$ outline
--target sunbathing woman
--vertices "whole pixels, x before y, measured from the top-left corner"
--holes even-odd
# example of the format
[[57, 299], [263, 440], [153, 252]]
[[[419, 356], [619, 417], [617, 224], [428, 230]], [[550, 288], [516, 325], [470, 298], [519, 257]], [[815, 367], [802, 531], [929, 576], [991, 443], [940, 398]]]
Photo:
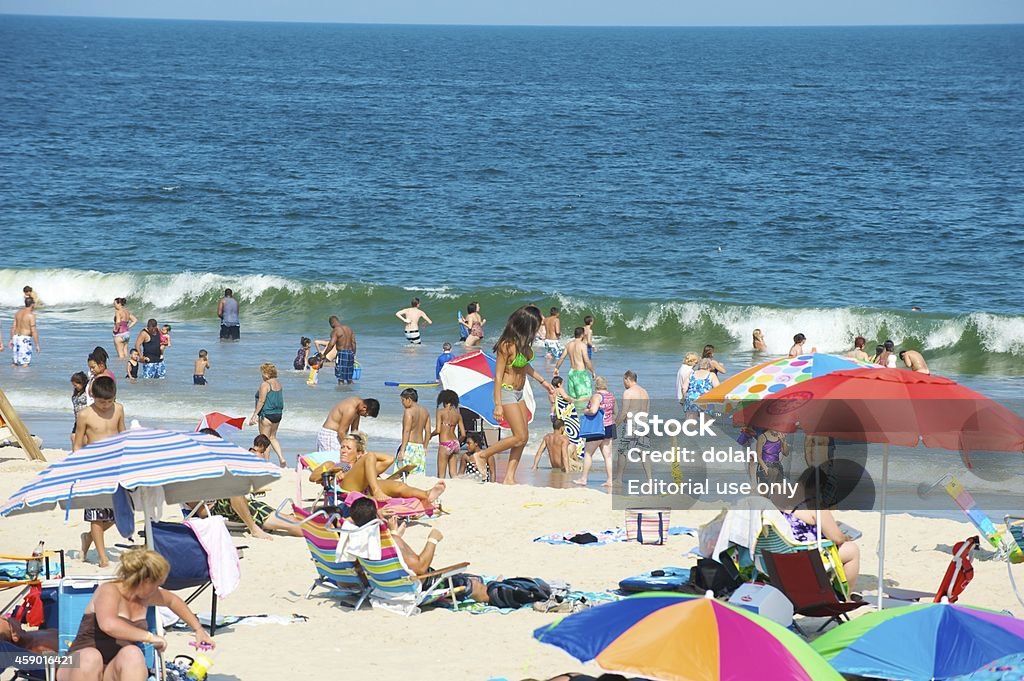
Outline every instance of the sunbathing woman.
[[167, 641], [151, 633], [146, 627], [146, 611], [149, 606], [163, 606], [168, 608], [194, 630], [196, 643], [213, 646], [214, 642], [188, 607], [178, 596], [161, 588], [171, 568], [165, 558], [156, 552], [144, 549], [133, 549], [122, 554], [116, 580], [99, 584], [87, 607], [76, 636], [68, 651], [75, 659], [72, 667], [62, 667], [57, 674], [58, 681], [147, 679], [146, 664], [142, 649], [135, 643], [150, 643], [159, 651], [166, 650]]
[[475, 465], [479, 471], [486, 471], [488, 459], [505, 450], [509, 450], [509, 462], [503, 484], [516, 484], [515, 474], [524, 449], [529, 439], [528, 414], [522, 391], [529, 375], [550, 393], [554, 389], [530, 364], [534, 356], [532, 345], [542, 321], [542, 314], [535, 305], [527, 305], [516, 310], [510, 316], [502, 333], [494, 348], [496, 354], [494, 383], [494, 417], [497, 422], [507, 421], [512, 434], [484, 450], [473, 455]]
[[385, 501], [390, 498], [417, 498], [431, 505], [445, 491], [445, 483], [441, 480], [428, 491], [415, 488], [396, 480], [379, 479], [379, 475], [393, 463], [395, 457], [366, 451], [366, 435], [361, 432], [349, 434], [341, 440], [341, 462], [328, 462], [314, 469], [310, 477], [312, 482], [319, 482], [324, 472], [335, 472], [341, 489], [348, 492], [358, 492], [372, 496], [376, 501]]

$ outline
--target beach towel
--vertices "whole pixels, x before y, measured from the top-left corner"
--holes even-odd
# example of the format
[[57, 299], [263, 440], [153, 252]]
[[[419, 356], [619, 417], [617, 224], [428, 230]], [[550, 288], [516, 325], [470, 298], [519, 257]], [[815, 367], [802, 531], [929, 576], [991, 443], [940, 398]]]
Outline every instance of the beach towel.
[[240, 567], [237, 549], [234, 545], [223, 516], [212, 515], [206, 518], [193, 517], [183, 522], [191, 529], [206, 552], [211, 582], [218, 597], [223, 599], [235, 590], [240, 582]]
[[380, 525], [377, 521], [370, 522], [360, 528], [347, 519], [342, 526], [344, 533], [338, 544], [336, 555], [336, 561], [353, 560], [357, 558], [362, 558], [370, 560], [381, 560], [382, 552]]
[[119, 485], [113, 496], [113, 509], [115, 526], [120, 535], [126, 539], [131, 538], [134, 532], [134, 510], [129, 493], [124, 487]]
[[[551, 544], [562, 544], [594, 546], [599, 546], [627, 541], [626, 528], [612, 528], [601, 531], [583, 531], [565, 534], [552, 534], [534, 538], [533, 542], [539, 542]], [[681, 526], [675, 526], [668, 529], [668, 535], [695, 535], [696, 531], [692, 528]], [[585, 534], [590, 534], [596, 537], [596, 541], [583, 543], [571, 541], [573, 537], [577, 537]]]

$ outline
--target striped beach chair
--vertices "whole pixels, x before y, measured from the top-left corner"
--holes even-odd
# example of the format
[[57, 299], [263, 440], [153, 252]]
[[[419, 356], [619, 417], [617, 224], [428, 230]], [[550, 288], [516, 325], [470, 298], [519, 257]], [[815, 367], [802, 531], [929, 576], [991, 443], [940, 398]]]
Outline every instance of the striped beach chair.
[[370, 597], [372, 604], [402, 613], [408, 616], [418, 613], [421, 607], [428, 606], [452, 597], [454, 608], [458, 608], [457, 597], [465, 587], [454, 587], [450, 577], [469, 566], [469, 562], [463, 562], [418, 576], [405, 564], [400, 551], [386, 525], [378, 520], [381, 544], [381, 558], [377, 560], [362, 558], [357, 559], [371, 587]]
[[[788, 520], [778, 511], [762, 511], [762, 530], [756, 544], [753, 559], [755, 569], [762, 575], [769, 576], [769, 571], [764, 559], [764, 553], [783, 554], [817, 550], [817, 541], [801, 542], [794, 538]], [[849, 598], [850, 590], [838, 552], [838, 548], [832, 541], [822, 538], [820, 552], [822, 564], [838, 595], [845, 600]]]
[[328, 527], [327, 518], [312, 516], [302, 522], [301, 529], [315, 567], [317, 575], [305, 596], [308, 600], [317, 587], [325, 587], [343, 598], [354, 597], [356, 601], [353, 609], [358, 610], [369, 595], [371, 589], [359, 570], [355, 561], [340, 559], [337, 555], [338, 545], [344, 534], [344, 530]]

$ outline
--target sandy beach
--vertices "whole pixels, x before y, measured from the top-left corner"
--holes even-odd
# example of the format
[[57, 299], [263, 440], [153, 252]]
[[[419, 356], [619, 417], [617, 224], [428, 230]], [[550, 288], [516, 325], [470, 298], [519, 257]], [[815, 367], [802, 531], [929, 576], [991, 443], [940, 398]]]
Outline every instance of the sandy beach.
[[[411, 618], [367, 608], [355, 613], [323, 594], [303, 599], [315, 573], [303, 539], [281, 536], [267, 542], [239, 534], [236, 543], [245, 545], [240, 588], [219, 604], [220, 615], [305, 615], [307, 622], [228, 627], [217, 632], [211, 681], [301, 678], [342, 670], [350, 678], [402, 679], [414, 673], [418, 678], [456, 680], [547, 678], [561, 672], [589, 670], [559, 650], [533, 641], [532, 630], [561, 616], [526, 609], [508, 614], [474, 614], [433, 608]], [[599, 592], [615, 588], [619, 579], [661, 566], [692, 566], [696, 537], [674, 536], [662, 547], [623, 543], [597, 547], [539, 544], [532, 539], [547, 533], [605, 529], [623, 524], [623, 513], [612, 509], [609, 495], [590, 489], [556, 489], [526, 486], [508, 487], [454, 479], [442, 499], [448, 513], [426, 524], [412, 524], [406, 535], [414, 547], [421, 546], [431, 526], [446, 535], [436, 551], [435, 568], [469, 560], [469, 572], [486, 575], [527, 576], [566, 581], [576, 590]], [[906, 588], [934, 589], [949, 562], [948, 546], [976, 532], [966, 523], [893, 514], [888, 519], [886, 582]], [[77, 510], [65, 524], [62, 513], [51, 511], [17, 516], [0, 520], [0, 545], [8, 552], [27, 552], [42, 538], [48, 549], [68, 549], [67, 571], [71, 576], [111, 572], [79, 560], [78, 537], [86, 526]], [[1004, 562], [975, 560], [975, 578], [960, 602], [1024, 614], [1012, 597]], [[860, 589], [869, 589], [877, 573], [878, 514], [864, 512], [839, 513], [839, 518], [865, 532], [860, 542], [864, 559]], [[0, 449], [0, 494], [5, 499], [46, 465], [18, 458], [20, 449]], [[266, 497], [274, 506], [294, 492], [294, 472], [286, 471]], [[698, 526], [714, 515], [706, 511], [673, 512], [672, 525]], [[188, 653], [189, 633], [170, 632], [168, 657]], [[205, 613], [210, 601], [205, 595], [192, 605], [196, 612]], [[65, 455], [61, 450], [44, 450], [51, 463]], [[410, 483], [424, 486], [434, 479], [412, 478]], [[174, 510], [165, 507], [164, 518], [174, 518]], [[113, 545], [115, 532], [110, 531], [107, 542]]]

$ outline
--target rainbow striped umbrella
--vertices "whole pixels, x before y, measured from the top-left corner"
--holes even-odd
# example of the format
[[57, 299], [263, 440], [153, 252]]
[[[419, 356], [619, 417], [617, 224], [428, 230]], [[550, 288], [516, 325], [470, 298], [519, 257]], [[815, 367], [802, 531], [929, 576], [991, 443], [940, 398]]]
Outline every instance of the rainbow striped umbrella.
[[740, 403], [760, 400], [792, 385], [837, 371], [864, 368], [881, 368], [877, 365], [847, 357], [823, 353], [812, 353], [793, 357], [787, 357], [769, 361], [746, 370], [729, 379], [725, 379], [721, 384], [699, 398], [697, 402], [701, 404], [716, 403], [725, 403], [729, 409]]
[[255, 455], [228, 441], [204, 434], [139, 428], [125, 431], [71, 453], [63, 460], [52, 464], [14, 494], [0, 509], [0, 516], [54, 509], [58, 504], [65, 508], [114, 507], [113, 498], [119, 487], [129, 490], [160, 488], [167, 503], [217, 499], [245, 494], [261, 487], [280, 477], [279, 469]]
[[536, 630], [533, 636], [538, 640], [561, 648], [582, 662], [593, 660], [605, 670], [625, 674], [635, 674], [662, 681], [745, 681], [768, 677], [776, 681], [841, 681], [842, 677], [798, 636], [770, 620], [712, 599], [675, 594], [648, 593], [593, 607]]

